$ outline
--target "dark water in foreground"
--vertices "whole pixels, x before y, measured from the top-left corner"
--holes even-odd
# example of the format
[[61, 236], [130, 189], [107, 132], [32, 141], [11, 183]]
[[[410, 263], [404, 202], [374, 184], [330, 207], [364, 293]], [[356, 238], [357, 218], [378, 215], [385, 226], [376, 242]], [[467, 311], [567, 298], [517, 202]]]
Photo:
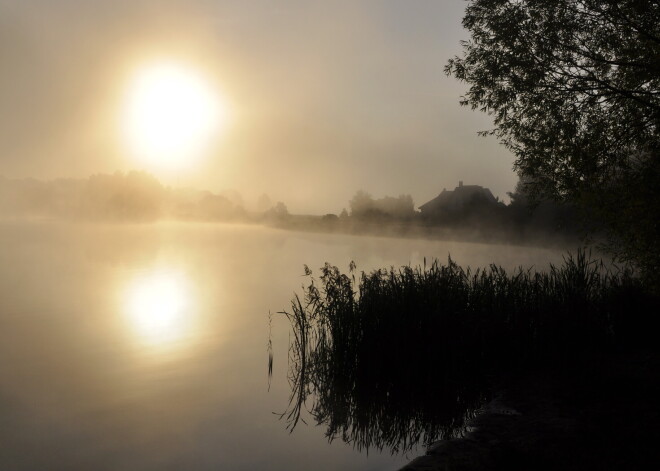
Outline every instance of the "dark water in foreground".
[[445, 259], [448, 252], [462, 265], [542, 266], [562, 259], [560, 251], [474, 244], [292, 233], [245, 226], [163, 224], [138, 226], [107, 226], [1, 222], [0, 231], [0, 469], [141, 470], [159, 469], [234, 470], [396, 470], [409, 458], [376, 452], [360, 453], [338, 440], [329, 445], [322, 427], [300, 425], [291, 435], [273, 413], [285, 410], [288, 398], [287, 367], [288, 324], [276, 315], [273, 324], [273, 348], [276, 354], [272, 384], [268, 392], [267, 369], [268, 312], [288, 308], [293, 291], [299, 291], [304, 263], [313, 269], [328, 261], [346, 269], [353, 259], [360, 270], [422, 262], [424, 257]]

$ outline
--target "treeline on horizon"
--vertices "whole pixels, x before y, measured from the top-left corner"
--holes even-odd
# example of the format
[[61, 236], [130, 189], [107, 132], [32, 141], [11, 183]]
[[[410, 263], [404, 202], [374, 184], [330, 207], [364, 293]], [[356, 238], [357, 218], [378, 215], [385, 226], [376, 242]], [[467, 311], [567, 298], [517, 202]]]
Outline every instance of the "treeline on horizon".
[[[187, 221], [247, 221], [251, 216], [245, 209], [241, 195], [234, 191], [227, 191], [220, 194], [201, 190], [171, 188], [164, 185], [153, 176], [145, 172], [133, 171], [127, 173], [101, 174], [93, 175], [86, 179], [59, 179], [48, 181], [33, 179], [11, 179], [0, 177], [0, 216], [11, 217], [59, 218], [69, 220], [120, 222], [150, 222], [162, 219], [171, 219]], [[281, 211], [282, 202], [271, 209]]]
[[476, 197], [469, 198], [459, 209], [436, 212], [430, 215], [417, 211], [411, 195], [389, 196], [374, 198], [363, 190], [358, 191], [340, 213], [320, 216], [291, 215], [283, 202], [273, 203], [265, 193], [260, 197], [254, 210], [247, 210], [240, 194], [235, 191], [219, 193], [189, 189], [168, 188], [149, 173], [134, 171], [127, 173], [97, 174], [85, 179], [59, 179], [48, 181], [33, 179], [11, 179], [0, 177], [0, 217], [27, 217], [109, 222], [152, 222], [161, 219], [188, 221], [246, 222], [270, 224], [280, 228], [358, 233], [391, 233], [402, 235], [416, 231], [431, 235], [434, 229], [470, 233], [478, 237], [518, 239], [549, 236], [574, 237], [581, 232], [580, 219], [573, 208], [548, 200], [536, 201], [527, 191], [524, 183], [520, 181], [514, 192], [508, 193], [511, 201], [508, 205], [496, 198], [491, 201]]
[[[374, 198], [368, 193], [359, 189], [349, 202], [348, 209], [344, 208], [339, 214], [327, 214], [320, 217], [289, 217], [276, 219], [275, 223], [283, 227], [302, 229], [311, 228], [319, 230], [390, 235], [416, 235], [457, 237], [482, 240], [507, 240], [511, 241], [540, 240], [577, 240], [583, 237], [589, 226], [596, 225], [573, 206], [559, 203], [550, 199], [540, 199], [529, 191], [525, 181], [520, 181], [513, 192], [509, 192], [510, 203], [506, 204], [498, 198], [489, 199], [478, 192], [465, 199], [460, 206], [444, 208], [428, 213], [417, 210], [411, 195], [405, 194], [393, 197]], [[489, 194], [489, 190], [478, 186]]]

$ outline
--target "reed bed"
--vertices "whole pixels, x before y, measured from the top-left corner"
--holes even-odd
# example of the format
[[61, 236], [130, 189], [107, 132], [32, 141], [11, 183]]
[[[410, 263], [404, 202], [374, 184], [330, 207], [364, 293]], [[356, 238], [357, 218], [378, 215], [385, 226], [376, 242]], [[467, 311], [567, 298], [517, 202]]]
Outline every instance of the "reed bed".
[[460, 435], [466, 422], [488, 399], [494, 385], [505, 376], [536, 368], [570, 368], [596, 352], [639, 341], [634, 313], [645, 311], [651, 300], [630, 269], [609, 269], [583, 251], [565, 256], [562, 266], [551, 266], [544, 273], [521, 268], [511, 274], [497, 266], [473, 270], [462, 268], [450, 258], [445, 265], [435, 260], [427, 266], [393, 268], [357, 275], [353, 262], [346, 275], [336, 267], [326, 263], [317, 279], [306, 266], [308, 281], [302, 297], [295, 295], [290, 311], [282, 312], [291, 324], [292, 333], [289, 351], [289, 380], [292, 391], [289, 406], [283, 415], [291, 431], [307, 411], [318, 424], [325, 424], [330, 441], [338, 437], [360, 449], [388, 448], [393, 452], [404, 452], [419, 444]]

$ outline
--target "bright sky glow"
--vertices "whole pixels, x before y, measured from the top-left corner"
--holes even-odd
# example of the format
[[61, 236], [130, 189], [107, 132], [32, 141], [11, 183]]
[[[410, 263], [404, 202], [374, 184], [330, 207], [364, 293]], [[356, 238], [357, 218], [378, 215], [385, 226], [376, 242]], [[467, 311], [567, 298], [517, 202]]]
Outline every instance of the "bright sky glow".
[[193, 70], [173, 63], [160, 63], [147, 66], [137, 72], [129, 86], [122, 123], [127, 146], [131, 154], [150, 169], [178, 169], [191, 166], [203, 155], [215, 135], [222, 131], [226, 117], [226, 109], [216, 93], [202, 77]]
[[[512, 169], [514, 156], [493, 137], [479, 138], [476, 131], [492, 129], [492, 117], [458, 105], [468, 86], [443, 73], [447, 60], [461, 52], [461, 41], [469, 37], [461, 24], [466, 1], [405, 2], [374, 0], [327, 2], [237, 2], [198, 0], [97, 0], [0, 0], [0, 58], [0, 172], [5, 178], [86, 178], [94, 174], [144, 170], [166, 185], [211, 190], [237, 190], [250, 208], [264, 192], [275, 201], [283, 201], [293, 214], [339, 214], [358, 189], [379, 198], [411, 193], [417, 207], [459, 182], [482, 185], [506, 201], [518, 180]], [[192, 101], [182, 99], [181, 90], [194, 90]], [[215, 125], [202, 117], [215, 114]]]

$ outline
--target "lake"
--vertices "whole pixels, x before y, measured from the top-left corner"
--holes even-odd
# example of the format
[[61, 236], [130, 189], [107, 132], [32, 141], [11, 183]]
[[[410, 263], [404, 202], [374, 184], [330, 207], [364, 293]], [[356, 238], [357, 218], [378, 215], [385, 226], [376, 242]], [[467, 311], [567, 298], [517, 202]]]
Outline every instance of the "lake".
[[[519, 265], [545, 268], [549, 262], [561, 262], [561, 250], [471, 243], [286, 232], [257, 226], [163, 223], [144, 225], [99, 225], [5, 221], [0, 226], [0, 469], [135, 470], [397, 470], [415, 456], [391, 456], [387, 450], [360, 453], [338, 439], [329, 444], [322, 426], [300, 424], [290, 435], [276, 413], [286, 409], [290, 392], [287, 377], [288, 322], [275, 312], [289, 308], [294, 291], [300, 294], [305, 264], [315, 271], [327, 261], [346, 271], [353, 260], [359, 270], [423, 263], [424, 257], [446, 260], [448, 254], [461, 265], [482, 266], [493, 262], [511, 270]], [[275, 358], [270, 391], [268, 381], [269, 312], [273, 312], [272, 335]]]

